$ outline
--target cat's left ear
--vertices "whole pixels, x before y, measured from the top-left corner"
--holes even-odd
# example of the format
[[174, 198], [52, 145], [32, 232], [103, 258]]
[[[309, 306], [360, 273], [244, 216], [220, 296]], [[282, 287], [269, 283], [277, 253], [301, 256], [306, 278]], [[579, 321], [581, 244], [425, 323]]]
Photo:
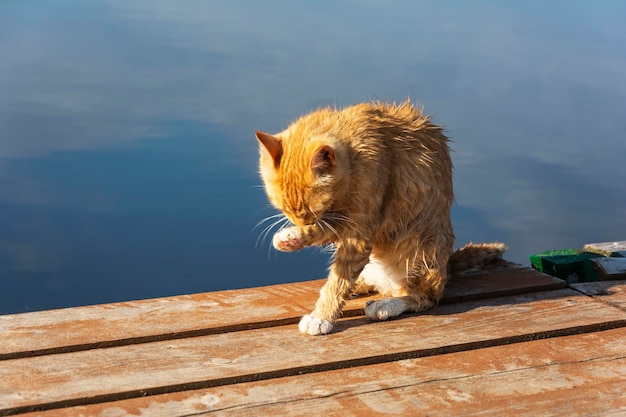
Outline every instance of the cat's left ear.
[[313, 172], [317, 175], [323, 175], [328, 173], [332, 168], [336, 166], [336, 156], [334, 151], [329, 145], [324, 145], [317, 149], [312, 158], [311, 163], [311, 168]]
[[280, 139], [272, 135], [259, 131], [256, 132], [256, 137], [269, 153], [274, 161], [274, 166], [277, 167], [279, 166], [283, 151], [282, 143]]

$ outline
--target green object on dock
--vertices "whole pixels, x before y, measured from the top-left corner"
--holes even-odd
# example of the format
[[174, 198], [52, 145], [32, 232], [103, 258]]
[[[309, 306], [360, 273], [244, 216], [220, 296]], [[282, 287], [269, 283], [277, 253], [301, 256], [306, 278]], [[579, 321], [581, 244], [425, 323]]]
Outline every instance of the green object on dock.
[[536, 269], [550, 275], [564, 280], [569, 283], [597, 281], [597, 277], [591, 263], [584, 261], [604, 256], [600, 254], [573, 249], [558, 250], [548, 251], [536, 254], [530, 256], [531, 265]]

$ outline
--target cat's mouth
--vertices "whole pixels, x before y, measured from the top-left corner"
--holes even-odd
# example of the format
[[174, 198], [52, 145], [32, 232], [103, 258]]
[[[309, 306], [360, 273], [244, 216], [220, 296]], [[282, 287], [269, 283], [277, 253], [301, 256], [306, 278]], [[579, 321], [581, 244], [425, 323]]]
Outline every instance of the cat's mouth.
[[301, 227], [308, 226], [313, 226], [319, 224], [320, 221], [323, 220], [327, 213], [317, 214], [310, 212], [305, 213], [301, 213], [297, 216], [292, 216], [294, 217], [289, 219], [297, 226]]
[[311, 226], [315, 225], [318, 221], [318, 219], [314, 218], [311, 217], [313, 216], [299, 217], [291, 217], [287, 216], [291, 223], [299, 227]]
[[307, 213], [294, 218], [290, 218], [291, 222], [298, 227], [313, 226], [319, 226], [323, 228], [327, 228], [332, 230], [336, 233], [338, 228], [346, 221], [347, 217], [341, 214], [336, 212], [331, 208], [322, 213]]
[[311, 217], [295, 219], [290, 219], [291, 222], [298, 227], [315, 226], [320, 224], [320, 222], [324, 222], [324, 216], [317, 217], [313, 218], [311, 215]]

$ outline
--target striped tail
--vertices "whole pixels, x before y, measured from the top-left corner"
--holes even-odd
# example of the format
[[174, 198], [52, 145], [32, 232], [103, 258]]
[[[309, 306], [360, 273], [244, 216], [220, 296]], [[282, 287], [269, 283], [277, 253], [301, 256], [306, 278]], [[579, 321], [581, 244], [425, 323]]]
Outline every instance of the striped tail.
[[479, 271], [492, 262], [502, 258], [502, 254], [509, 248], [504, 244], [497, 241], [492, 243], [479, 243], [481, 244], [470, 243], [452, 253], [448, 262], [448, 273], [452, 276], [466, 274]]

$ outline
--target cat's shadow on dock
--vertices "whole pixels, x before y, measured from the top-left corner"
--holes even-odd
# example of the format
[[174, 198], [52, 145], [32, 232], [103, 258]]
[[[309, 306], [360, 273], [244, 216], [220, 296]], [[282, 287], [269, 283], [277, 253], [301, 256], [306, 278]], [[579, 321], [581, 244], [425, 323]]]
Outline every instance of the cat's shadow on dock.
[[[343, 318], [338, 321], [332, 333], [341, 333], [364, 326], [370, 326], [373, 333], [392, 331], [405, 331], [423, 334], [449, 327], [450, 332], [458, 331], [463, 328], [472, 328], [478, 331], [487, 331], [491, 327], [501, 327], [509, 324], [516, 326], [527, 323], [530, 329], [533, 323], [544, 322], [549, 319], [556, 309], [571, 309], [575, 315], [577, 305], [582, 306], [590, 300], [589, 296], [570, 286], [565, 282], [529, 268], [503, 261], [500, 265], [485, 272], [451, 280], [446, 295], [436, 307], [417, 313], [408, 313], [380, 322], [368, 320], [364, 315], [363, 309], [348, 309]], [[355, 296], [353, 300], [366, 300], [369, 298]], [[610, 294], [610, 289], [603, 293]]]

